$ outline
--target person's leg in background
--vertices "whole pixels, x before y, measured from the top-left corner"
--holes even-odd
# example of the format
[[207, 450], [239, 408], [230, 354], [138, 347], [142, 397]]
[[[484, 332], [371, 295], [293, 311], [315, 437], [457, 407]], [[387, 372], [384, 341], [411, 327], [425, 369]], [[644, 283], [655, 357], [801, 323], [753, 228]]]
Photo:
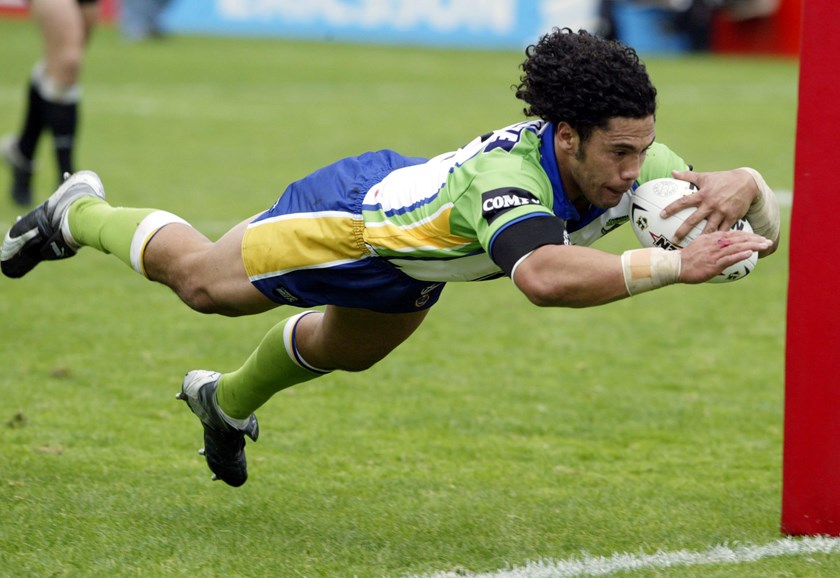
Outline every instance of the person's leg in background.
[[81, 97], [80, 75], [86, 44], [98, 15], [97, 2], [79, 2], [75, 0], [33, 0], [31, 4], [32, 13], [41, 30], [44, 47], [44, 58], [33, 67], [28, 89], [25, 117], [19, 135], [3, 138], [0, 151], [12, 170], [12, 198], [18, 204], [24, 206], [31, 204], [33, 199], [32, 186], [35, 153], [42, 132], [47, 128], [52, 133], [59, 183], [63, 174], [73, 172], [73, 160], [78, 128], [79, 104]]

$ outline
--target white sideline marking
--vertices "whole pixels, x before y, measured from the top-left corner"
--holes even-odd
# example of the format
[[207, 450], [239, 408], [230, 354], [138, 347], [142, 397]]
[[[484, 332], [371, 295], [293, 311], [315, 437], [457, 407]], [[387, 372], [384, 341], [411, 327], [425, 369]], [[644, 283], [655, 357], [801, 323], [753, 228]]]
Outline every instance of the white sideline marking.
[[709, 565], [717, 564], [722, 565], [749, 563], [768, 558], [832, 553], [840, 552], [840, 538], [817, 537], [794, 538], [787, 537], [764, 545], [719, 545], [702, 552], [694, 552], [683, 550], [672, 552], [658, 552], [654, 554], [638, 554], [618, 553], [608, 557], [594, 556], [584, 554], [564, 560], [542, 560], [528, 563], [521, 567], [476, 574], [455, 571], [413, 576], [404, 578], [567, 578], [601, 576], [630, 571]]

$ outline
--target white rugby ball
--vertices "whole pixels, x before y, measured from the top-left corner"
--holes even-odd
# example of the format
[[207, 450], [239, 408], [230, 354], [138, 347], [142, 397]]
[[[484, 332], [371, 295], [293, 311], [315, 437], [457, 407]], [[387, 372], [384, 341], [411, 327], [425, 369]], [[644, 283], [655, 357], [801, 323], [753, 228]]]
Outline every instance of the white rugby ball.
[[[680, 243], [674, 242], [674, 234], [683, 222], [696, 208], [691, 207], [678, 212], [665, 219], [660, 217], [661, 210], [674, 201], [686, 195], [692, 194], [698, 190], [692, 183], [674, 178], [662, 178], [649, 181], [638, 187], [631, 195], [630, 219], [634, 233], [643, 247], [658, 247], [668, 250], [682, 249], [701, 233], [707, 221], [700, 222]], [[735, 281], [748, 275], [756, 267], [758, 256], [754, 251], [751, 256], [727, 268], [720, 274], [708, 281], [715, 283]], [[746, 220], [741, 219], [732, 226], [732, 230], [741, 230], [752, 232], [752, 228]]]

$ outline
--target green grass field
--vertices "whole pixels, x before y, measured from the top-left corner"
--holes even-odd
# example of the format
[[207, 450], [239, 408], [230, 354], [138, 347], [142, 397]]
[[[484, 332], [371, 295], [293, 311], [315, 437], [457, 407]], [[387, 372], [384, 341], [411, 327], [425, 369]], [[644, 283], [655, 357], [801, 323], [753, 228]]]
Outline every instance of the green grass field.
[[[784, 328], [788, 256], [786, 235], [779, 252], [736, 285], [669, 288], [590, 310], [538, 310], [505, 281], [449, 286], [421, 329], [388, 359], [364, 374], [338, 374], [281, 393], [260, 411], [261, 439], [249, 447], [250, 482], [238, 490], [213, 482], [200, 455], [201, 426], [175, 397], [183, 373], [194, 368], [233, 370], [288, 309], [240, 320], [203, 316], [186, 309], [166, 288], [148, 283], [115, 259], [87, 250], [72, 260], [44, 265], [20, 281], [0, 280], [0, 576], [208, 576], [405, 577], [438, 573], [459, 576], [519, 567], [530, 561], [677, 551], [703, 552], [719, 544], [765, 545], [780, 540]], [[342, 156], [385, 147], [416, 155], [431, 155], [457, 147], [481, 132], [518, 121], [522, 107], [510, 88], [517, 80], [521, 54], [184, 37], [155, 44], [127, 45], [106, 28], [95, 37], [86, 64], [78, 167], [99, 171], [113, 204], [166, 208], [215, 238], [243, 218], [268, 207], [290, 181]], [[753, 165], [780, 191], [792, 189], [797, 67], [791, 60], [692, 57], [647, 60], [661, 96], [657, 135], [701, 171]], [[40, 50], [36, 31], [29, 21], [0, 21], [4, 52], [0, 84], [0, 131], [16, 131], [22, 114], [24, 81]], [[620, 576], [840, 576], [840, 558], [818, 555], [765, 557], [757, 562], [623, 571]], [[38, 197], [46, 198], [56, 181], [47, 139], [39, 151]], [[6, 230], [18, 212], [4, 193], [10, 179], [0, 173], [0, 225]], [[615, 232], [598, 246], [613, 253], [636, 246], [630, 230]]]

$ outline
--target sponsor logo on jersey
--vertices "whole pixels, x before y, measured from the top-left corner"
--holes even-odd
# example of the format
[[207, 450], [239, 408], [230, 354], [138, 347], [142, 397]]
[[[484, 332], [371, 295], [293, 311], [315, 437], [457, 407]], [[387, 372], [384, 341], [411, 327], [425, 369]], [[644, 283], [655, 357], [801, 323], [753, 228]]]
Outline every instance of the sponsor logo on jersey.
[[601, 229], [601, 234], [605, 235], [625, 223], [629, 221], [630, 216], [623, 216], [609, 219], [604, 225]]
[[513, 208], [528, 205], [541, 205], [540, 201], [531, 193], [523, 189], [512, 187], [497, 189], [482, 193], [482, 216], [490, 223], [504, 213]]

